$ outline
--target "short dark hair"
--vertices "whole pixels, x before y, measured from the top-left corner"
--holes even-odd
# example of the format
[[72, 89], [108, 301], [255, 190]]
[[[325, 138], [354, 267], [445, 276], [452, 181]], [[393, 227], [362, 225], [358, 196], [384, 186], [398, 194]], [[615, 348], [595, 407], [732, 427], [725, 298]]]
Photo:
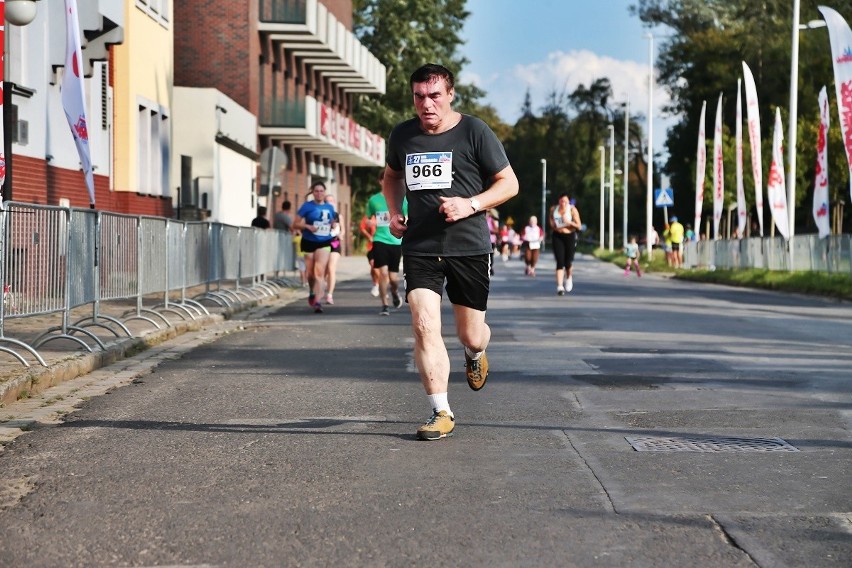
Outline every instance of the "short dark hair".
[[437, 64], [430, 63], [422, 66], [413, 72], [410, 78], [410, 88], [413, 90], [414, 83], [421, 83], [428, 82], [436, 78], [442, 78], [446, 81], [447, 91], [454, 88], [454, 76], [452, 72], [445, 67]]
[[285, 200], [282, 204], [282, 210], [290, 210], [292, 206], [291, 202], [289, 200]]

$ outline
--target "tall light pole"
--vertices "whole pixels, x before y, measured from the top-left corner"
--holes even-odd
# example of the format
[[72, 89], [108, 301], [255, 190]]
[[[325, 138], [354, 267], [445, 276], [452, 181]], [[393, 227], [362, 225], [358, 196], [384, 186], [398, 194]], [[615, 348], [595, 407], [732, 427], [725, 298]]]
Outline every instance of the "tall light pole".
[[[538, 226], [542, 227], [542, 231], [544, 232], [547, 225], [546, 221], [546, 195], [547, 191], [546, 186], [546, 180], [547, 160], [543, 158], [541, 159], [542, 169], [542, 177], [541, 216]], [[544, 250], [544, 240], [541, 244], [541, 249]]]
[[800, 25], [800, 0], [793, 0], [792, 48], [790, 82], [790, 102], [788, 136], [788, 166], [787, 189], [789, 232], [790, 239], [795, 235], [795, 208], [797, 160], [796, 147], [797, 141], [798, 87], [799, 37], [800, 30], [813, 29], [827, 26], [824, 20], [813, 20], [804, 25]]
[[625, 103], [625, 119], [624, 142], [624, 156], [623, 179], [623, 221], [622, 225], [623, 233], [623, 246], [626, 246], [628, 239], [628, 189], [629, 171], [628, 167], [629, 131], [629, 96]]
[[599, 241], [599, 247], [602, 251], [604, 248], [604, 216], [605, 202], [604, 198], [605, 182], [605, 146], [599, 146], [600, 156], [600, 209], [599, 230], [600, 234]]
[[652, 233], [653, 231], [652, 219], [653, 211], [653, 136], [653, 88], [655, 83], [654, 70], [654, 38], [653, 34], [649, 33], [645, 35], [649, 40], [649, 69], [648, 92], [648, 122], [647, 126], [648, 134], [647, 144], [646, 201], [646, 250], [649, 261], [652, 257], [653, 251]]
[[609, 235], [608, 244], [610, 253], [614, 250], [614, 176], [615, 172], [614, 161], [614, 149], [615, 141], [614, 132], [615, 128], [613, 124], [609, 124], [608, 127], [610, 134], [610, 139], [609, 143], [610, 147], [610, 160], [609, 183]]
[[789, 236], [791, 240], [795, 233], [795, 202], [797, 123], [797, 108], [799, 40], [800, 0], [794, 0], [793, 5], [792, 46], [791, 69], [789, 122], [788, 143], [788, 163], [787, 196], [788, 206]]

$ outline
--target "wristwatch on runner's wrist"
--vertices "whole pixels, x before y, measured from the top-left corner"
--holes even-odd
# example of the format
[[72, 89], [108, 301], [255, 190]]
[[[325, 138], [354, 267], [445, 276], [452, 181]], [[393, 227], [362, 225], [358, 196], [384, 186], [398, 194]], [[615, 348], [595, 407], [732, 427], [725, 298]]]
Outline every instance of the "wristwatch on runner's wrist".
[[479, 211], [481, 207], [480, 203], [477, 198], [474, 197], [469, 199], [470, 205], [472, 206], [474, 213], [475, 213]]

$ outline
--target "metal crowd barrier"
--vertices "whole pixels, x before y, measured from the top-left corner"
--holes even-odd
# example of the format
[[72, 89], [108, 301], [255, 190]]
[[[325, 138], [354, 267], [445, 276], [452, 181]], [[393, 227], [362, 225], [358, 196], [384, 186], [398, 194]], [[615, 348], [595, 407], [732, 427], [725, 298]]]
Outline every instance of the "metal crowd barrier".
[[[0, 308], [0, 352], [9, 354], [28, 367], [27, 353], [44, 366], [48, 366], [38, 349], [54, 339], [68, 339], [88, 351], [106, 346], [91, 329], [97, 327], [117, 336], [133, 336], [126, 323], [137, 319], [157, 328], [173, 325], [173, 319], [190, 320], [209, 313], [203, 302], [225, 307], [275, 294], [282, 284], [274, 275], [294, 270], [295, 261], [290, 233], [205, 222], [190, 222], [62, 207], [9, 202], [0, 213], [0, 280], [5, 288]], [[30, 343], [6, 335], [6, 320], [59, 313], [61, 324], [48, 328]], [[102, 313], [101, 304], [106, 301], [136, 304], [119, 317]], [[92, 307], [92, 315], [71, 323], [71, 310], [85, 306]], [[193, 298], [188, 297], [189, 290], [203, 286], [205, 291]], [[162, 300], [151, 306], [152, 297]]]
[[833, 235], [820, 239], [816, 234], [794, 235], [789, 242], [780, 237], [748, 238], [710, 241], [706, 240], [686, 242], [684, 250], [684, 268], [753, 268], [775, 270], [815, 271], [822, 272], [848, 274], [852, 275], [852, 235]]

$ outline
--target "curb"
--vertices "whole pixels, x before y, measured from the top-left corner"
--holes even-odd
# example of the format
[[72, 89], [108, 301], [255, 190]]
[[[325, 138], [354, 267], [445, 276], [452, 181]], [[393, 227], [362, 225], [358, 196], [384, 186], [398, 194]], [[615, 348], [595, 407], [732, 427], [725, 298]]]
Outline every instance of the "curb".
[[48, 389], [125, 359], [191, 331], [198, 331], [221, 324], [240, 313], [249, 312], [260, 304], [268, 304], [282, 300], [290, 301], [296, 298], [290, 289], [285, 289], [277, 295], [245, 302], [229, 308], [223, 308], [220, 312], [201, 316], [196, 319], [178, 321], [166, 328], [149, 331], [142, 336], [119, 338], [105, 343], [107, 349], [90, 352], [69, 353], [64, 359], [51, 363], [45, 368], [40, 365], [22, 369], [19, 375], [11, 378], [0, 385], [0, 406], [6, 406], [19, 400], [43, 393]]
[[252, 304], [247, 304], [239, 309], [232, 309], [220, 314], [212, 314], [190, 321], [177, 322], [166, 328], [149, 332], [142, 336], [121, 338], [106, 344], [106, 350], [70, 354], [64, 359], [51, 364], [46, 368], [41, 366], [24, 368], [19, 376], [10, 379], [0, 385], [0, 405], [8, 405], [20, 399], [41, 393], [49, 388], [104, 367], [174, 338], [190, 331], [195, 331], [224, 322], [240, 311], [251, 308]]
[[[70, 352], [58, 361], [50, 362], [48, 367], [36, 366], [22, 368], [0, 384], [0, 409], [20, 400], [44, 393], [48, 389], [133, 356], [189, 332], [198, 331], [219, 325], [239, 314], [250, 314], [255, 308], [280, 304], [285, 305], [301, 299], [305, 292], [303, 288], [283, 288], [274, 295], [245, 301], [230, 307], [219, 308], [216, 313], [201, 316], [196, 319], [178, 321], [166, 328], [152, 330], [142, 335], [134, 337], [114, 338], [105, 342], [106, 350], [90, 352]], [[367, 264], [359, 257], [344, 257], [351, 264], [349, 269], [342, 266], [338, 273], [338, 283], [368, 275]]]

